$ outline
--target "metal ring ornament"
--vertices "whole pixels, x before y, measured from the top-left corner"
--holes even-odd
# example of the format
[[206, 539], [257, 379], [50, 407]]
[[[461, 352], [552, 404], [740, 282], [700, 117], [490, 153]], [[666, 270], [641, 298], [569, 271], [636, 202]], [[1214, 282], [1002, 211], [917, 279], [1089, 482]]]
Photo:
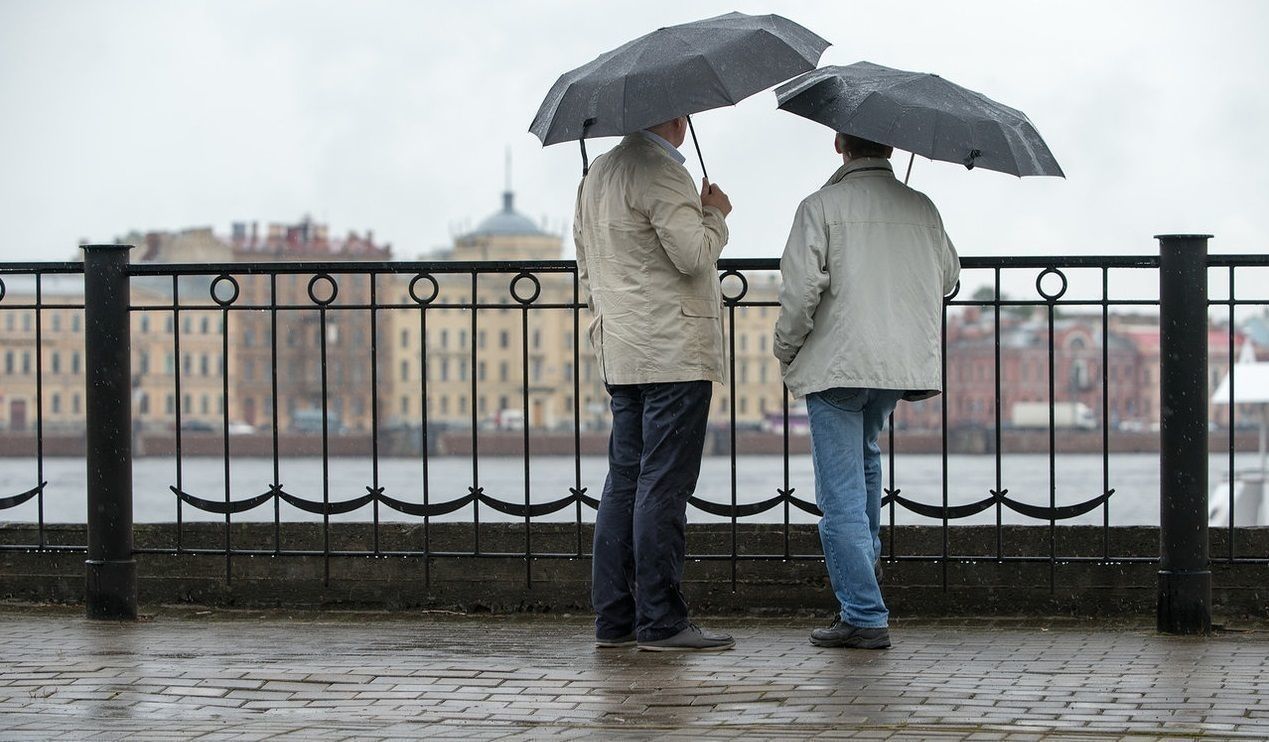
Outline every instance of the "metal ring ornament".
[[[1036, 279], [1036, 290], [1047, 302], [1054, 302], [1061, 298], [1066, 292], [1068, 288], [1068, 281], [1064, 273], [1060, 270], [1056, 268], [1050, 267], [1041, 272]], [[1055, 294], [1050, 294], [1044, 290], [1042, 285], [1044, 278], [1049, 275], [1057, 275], [1061, 281], [1061, 287]]]
[[[338, 295], [338, 287], [337, 283], [329, 274], [323, 273], [318, 273], [308, 282], [307, 291], [309, 298], [316, 304], [323, 307], [332, 303]], [[320, 279], [330, 283], [331, 295], [324, 300], [318, 299], [315, 292], [315, 285]]]
[[[240, 294], [240, 288], [238, 283], [235, 278], [227, 274], [222, 274], [213, 279], [210, 285], [209, 290], [213, 302], [222, 307], [227, 307], [233, 304], [238, 298]], [[223, 281], [228, 282], [232, 289], [232, 294], [226, 299], [222, 299], [217, 293], [217, 287]]]
[[6, 286], [2, 278], [0, 278], [0, 301], [3, 301], [6, 295], [7, 291]]
[[[522, 272], [511, 280], [509, 287], [510, 292], [513, 298], [519, 303], [526, 306], [533, 303], [541, 294], [541, 285], [539, 279], [531, 273], [526, 272]], [[525, 279], [531, 281], [533, 286], [533, 293], [527, 298], [521, 297], [517, 289], [519, 282]]]
[[[720, 290], [723, 300], [728, 304], [736, 304], [747, 294], [749, 283], [743, 274], [733, 269], [725, 271], [719, 278]], [[722, 286], [728, 277], [736, 277], [740, 282], [739, 292], [733, 295], [728, 294]]]
[[[428, 305], [436, 299], [439, 293], [439, 285], [436, 279], [430, 274], [417, 274], [411, 281], [409, 285], [408, 292], [411, 298], [417, 303], [421, 305]], [[416, 288], [418, 283], [423, 280], [430, 282], [431, 286], [431, 294], [425, 297], [421, 297], [417, 292]]]
[[951, 293], [944, 297], [944, 301], [950, 301], [954, 299], [959, 293], [961, 289], [961, 283], [959, 279], [958, 279], [953, 288]]

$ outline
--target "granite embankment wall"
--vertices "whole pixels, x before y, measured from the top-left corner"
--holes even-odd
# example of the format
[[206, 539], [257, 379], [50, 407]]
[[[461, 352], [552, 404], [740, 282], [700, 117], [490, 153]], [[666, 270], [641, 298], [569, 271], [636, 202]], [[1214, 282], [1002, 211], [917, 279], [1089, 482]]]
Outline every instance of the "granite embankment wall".
[[[228, 533], [232, 548], [272, 550], [277, 537], [283, 549], [319, 552], [308, 556], [240, 556], [138, 553], [141, 605], [180, 603], [244, 607], [365, 608], [516, 612], [588, 612], [590, 560], [586, 557], [524, 557], [525, 535], [523, 524], [484, 524], [479, 527], [482, 556], [350, 556], [324, 557], [322, 524], [283, 523], [276, 535], [272, 524], [233, 524]], [[998, 560], [995, 527], [953, 527], [946, 532], [949, 554], [982, 556], [927, 560], [910, 557], [943, 554], [945, 533], [941, 527], [901, 526], [894, 533], [895, 552], [909, 557], [886, 563], [882, 589], [895, 616], [974, 616], [1057, 615], [1099, 617], [1154, 616], [1159, 529], [1147, 527], [1059, 527], [1052, 533], [1058, 560], [1049, 563], [1050, 531], [1046, 526], [1006, 526], [999, 534], [1005, 560]], [[785, 553], [786, 528], [779, 525], [737, 525], [738, 559], [732, 560], [730, 524], [690, 526], [689, 551], [710, 556], [688, 561], [684, 588], [694, 612], [728, 614], [832, 613], [833, 597], [819, 555], [818, 533], [811, 524], [788, 527], [789, 560], [766, 556]], [[0, 551], [0, 600], [81, 602], [84, 594], [84, 553], [46, 551]], [[1218, 617], [1269, 617], [1269, 564], [1220, 562], [1227, 553], [1228, 530], [1212, 529], [1214, 614]], [[472, 551], [475, 537], [472, 524], [382, 524], [378, 535], [381, 552], [429, 549], [435, 553]], [[533, 524], [530, 536], [534, 552], [566, 554], [590, 550], [590, 527], [571, 524]], [[330, 525], [331, 550], [370, 550], [374, 542], [370, 524], [341, 523]], [[182, 548], [223, 549], [227, 540], [224, 524], [184, 524]], [[139, 550], [175, 548], [177, 532], [173, 524], [136, 525], [136, 545]], [[1269, 556], [1269, 527], [1236, 530], [1237, 555]], [[47, 544], [84, 544], [83, 525], [59, 525], [46, 527]], [[35, 543], [38, 534], [27, 524], [0, 524], [0, 544]], [[1097, 560], [1103, 554], [1143, 559]]]

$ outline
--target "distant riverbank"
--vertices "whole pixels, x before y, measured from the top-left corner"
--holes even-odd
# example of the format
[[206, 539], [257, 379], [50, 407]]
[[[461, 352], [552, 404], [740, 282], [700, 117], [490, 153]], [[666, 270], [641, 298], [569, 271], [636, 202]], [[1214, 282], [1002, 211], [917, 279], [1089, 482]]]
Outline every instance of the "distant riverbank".
[[[419, 430], [396, 429], [379, 432], [378, 455], [385, 458], [421, 456], [425, 444], [430, 455], [469, 457], [475, 449], [483, 456], [523, 457], [525, 440], [524, 431], [490, 430], [454, 430], [434, 431], [425, 438]], [[1101, 453], [1105, 441], [1111, 453], [1157, 453], [1160, 434], [1149, 431], [1111, 431], [1104, 442], [1102, 430], [1060, 429], [1054, 432], [1054, 448], [1058, 453], [1083, 454]], [[372, 457], [376, 447], [368, 433], [332, 434], [324, 441], [321, 435], [285, 433], [278, 436], [277, 447], [281, 457], [321, 456], [324, 448], [331, 457]], [[553, 431], [529, 431], [529, 451], [535, 455], [570, 456], [579, 451], [581, 455], [606, 455], [608, 431]], [[997, 449], [994, 429], [958, 428], [947, 431], [948, 454], [993, 454]], [[1000, 450], [1006, 453], [1048, 453], [1051, 442], [1048, 429], [1003, 429]], [[739, 429], [734, 436], [737, 455], [781, 455], [786, 448], [783, 434]], [[219, 431], [184, 431], [179, 445], [183, 457], [223, 457], [225, 438]], [[943, 452], [942, 431], [898, 431], [893, 435], [896, 452], [935, 455]], [[45, 432], [41, 446], [44, 457], [82, 457], [85, 453], [85, 437], [82, 432]], [[145, 432], [134, 436], [134, 457], [175, 456], [178, 444], [173, 432]], [[272, 457], [274, 442], [271, 432], [228, 436], [231, 457]], [[36, 455], [37, 443], [34, 431], [0, 433], [0, 457], [24, 458]], [[727, 428], [711, 430], [706, 446], [706, 456], [729, 456], [732, 438]], [[1234, 448], [1241, 452], [1256, 452], [1259, 443], [1256, 431], [1238, 431]], [[787, 442], [789, 454], [808, 454], [811, 448], [808, 435], [790, 435]], [[1219, 430], [1209, 433], [1209, 449], [1214, 453], [1229, 450], [1228, 431]], [[883, 450], [889, 446], [889, 435], [882, 434]]]

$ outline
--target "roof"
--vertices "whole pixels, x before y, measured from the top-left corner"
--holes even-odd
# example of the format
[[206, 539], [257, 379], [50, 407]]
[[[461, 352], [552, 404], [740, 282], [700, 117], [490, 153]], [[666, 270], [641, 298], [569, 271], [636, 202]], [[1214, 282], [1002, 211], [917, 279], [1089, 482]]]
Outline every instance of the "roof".
[[[1236, 363], [1231, 367], [1234, 385], [1234, 402], [1238, 404], [1269, 403], [1269, 362], [1254, 362], [1250, 363]], [[1231, 376], [1227, 374], [1211, 397], [1211, 401], [1216, 404], [1229, 404]]]
[[503, 206], [502, 210], [484, 219], [468, 236], [479, 236], [512, 235], [516, 236], [531, 235], [543, 235], [547, 234], [530, 219], [514, 209], [514, 193], [510, 190], [503, 192]]

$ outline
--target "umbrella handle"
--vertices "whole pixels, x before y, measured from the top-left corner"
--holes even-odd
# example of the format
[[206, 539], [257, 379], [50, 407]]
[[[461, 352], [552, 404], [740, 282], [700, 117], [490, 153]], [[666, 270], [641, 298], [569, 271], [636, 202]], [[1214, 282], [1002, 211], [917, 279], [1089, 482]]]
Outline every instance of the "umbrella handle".
[[905, 186], [907, 184], [911, 174], [914, 160], [915, 158], [915, 153], [910, 153], [910, 158], [909, 162], [905, 176], [904, 182]]
[[583, 164], [583, 177], [589, 174], [589, 162], [585, 142], [586, 133], [591, 125], [595, 123], [595, 118], [587, 118], [582, 125], [582, 133], [579, 142]]
[[691, 115], [686, 116], [689, 127], [691, 133], [694, 146], [698, 155], [698, 159], [701, 165], [703, 175], [706, 181], [709, 181], [709, 177], [704, 164], [703, 159], [699, 145], [690, 116]]

